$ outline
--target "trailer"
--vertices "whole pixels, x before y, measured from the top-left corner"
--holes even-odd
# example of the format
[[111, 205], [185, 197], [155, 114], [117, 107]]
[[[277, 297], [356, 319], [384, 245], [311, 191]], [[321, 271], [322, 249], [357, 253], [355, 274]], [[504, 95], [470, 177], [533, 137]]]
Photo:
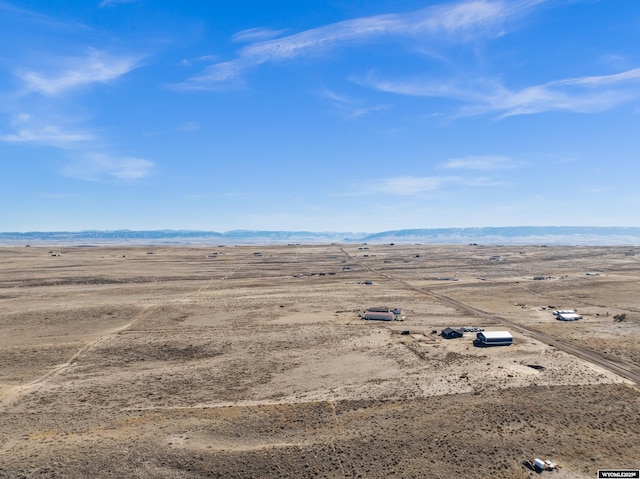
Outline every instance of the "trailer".
[[552, 471], [558, 468], [557, 464], [552, 461], [548, 460], [542, 460], [538, 458], [535, 458], [532, 463], [527, 461], [530, 465], [529, 467], [539, 473], [543, 471]]

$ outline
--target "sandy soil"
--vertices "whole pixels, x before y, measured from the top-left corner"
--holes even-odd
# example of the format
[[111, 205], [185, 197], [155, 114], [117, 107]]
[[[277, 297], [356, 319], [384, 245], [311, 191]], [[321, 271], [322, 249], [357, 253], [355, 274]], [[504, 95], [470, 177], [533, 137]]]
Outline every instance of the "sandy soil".
[[[366, 245], [319, 246], [221, 247], [59, 247], [0, 248], [0, 477], [139, 477], [143, 478], [416, 477], [538, 477], [521, 463], [536, 457], [556, 461], [559, 471], [542, 473], [556, 478], [594, 478], [599, 468], [640, 468], [640, 392], [632, 374], [623, 378], [604, 366], [576, 357], [521, 330], [511, 330], [516, 342], [508, 347], [474, 348], [474, 332], [448, 341], [436, 334], [446, 327], [474, 326], [491, 330], [509, 329], [497, 317], [585, 349], [636, 372], [640, 366], [640, 248]], [[403, 306], [404, 322], [363, 321], [358, 315], [369, 306]], [[570, 323], [556, 321], [550, 307], [577, 309], [584, 319]]]

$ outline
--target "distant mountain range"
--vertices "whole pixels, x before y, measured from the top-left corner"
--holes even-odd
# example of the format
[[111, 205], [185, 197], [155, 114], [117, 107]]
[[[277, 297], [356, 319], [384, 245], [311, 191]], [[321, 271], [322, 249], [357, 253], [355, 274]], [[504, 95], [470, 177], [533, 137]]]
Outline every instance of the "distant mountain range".
[[210, 231], [178, 230], [161, 230], [143, 231], [123, 230], [105, 231], [97, 230], [72, 232], [68, 231], [50, 232], [0, 232], [0, 244], [10, 245], [45, 244], [89, 245], [121, 244], [148, 245], [277, 244], [377, 243], [471, 244], [528, 244], [569, 245], [640, 245], [640, 227], [534, 226], [509, 227], [441, 228], [421, 229], [408, 229], [369, 233], [235, 230], [222, 233]]

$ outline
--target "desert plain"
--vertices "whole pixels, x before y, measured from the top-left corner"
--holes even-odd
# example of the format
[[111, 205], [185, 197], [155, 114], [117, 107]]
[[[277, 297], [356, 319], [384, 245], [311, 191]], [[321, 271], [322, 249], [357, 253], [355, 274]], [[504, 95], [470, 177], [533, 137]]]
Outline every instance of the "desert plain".
[[[489, 246], [475, 245], [334, 244], [261, 246], [0, 246], [0, 478], [522, 478], [530, 477], [595, 478], [599, 469], [640, 469], [640, 247]], [[474, 331], [452, 340], [439, 335], [443, 328], [465, 326], [513, 333], [513, 345], [485, 348], [473, 346]], [[403, 321], [364, 321], [360, 313], [370, 307], [402, 307]], [[535, 458], [556, 462], [558, 470], [536, 473], [522, 464]], [[575, 309], [583, 318], [573, 322], [557, 321], [552, 309]]]

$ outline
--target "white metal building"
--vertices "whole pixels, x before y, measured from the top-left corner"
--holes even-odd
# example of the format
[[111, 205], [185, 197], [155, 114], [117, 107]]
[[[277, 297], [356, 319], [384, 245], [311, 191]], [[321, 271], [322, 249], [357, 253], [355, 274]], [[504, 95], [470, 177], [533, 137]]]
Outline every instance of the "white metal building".
[[513, 341], [513, 338], [510, 332], [506, 331], [485, 331], [477, 333], [477, 340], [482, 344], [487, 346], [500, 345], [511, 345]]
[[363, 319], [368, 320], [376, 320], [391, 321], [395, 319], [395, 316], [393, 312], [386, 311], [374, 311], [368, 310], [364, 312]]
[[579, 314], [573, 312], [569, 313], [560, 312], [556, 315], [556, 319], [563, 321], [574, 321], [578, 320], [582, 318]]

